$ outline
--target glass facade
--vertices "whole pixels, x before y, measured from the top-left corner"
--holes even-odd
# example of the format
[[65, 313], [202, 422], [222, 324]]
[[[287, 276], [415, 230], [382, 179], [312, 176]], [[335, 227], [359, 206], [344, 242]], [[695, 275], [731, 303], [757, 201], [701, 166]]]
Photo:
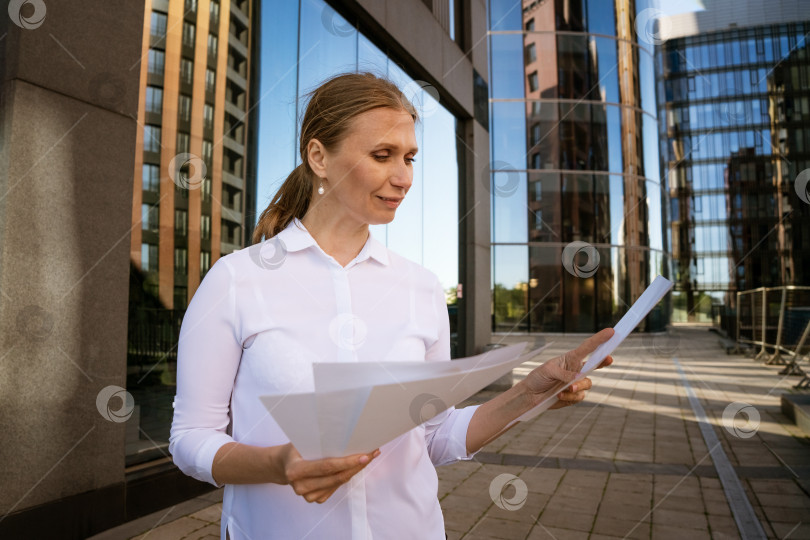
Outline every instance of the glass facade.
[[414, 182], [391, 224], [371, 226], [372, 235], [393, 251], [428, 268], [438, 275], [447, 294], [453, 335], [454, 354], [458, 338], [456, 330], [456, 287], [459, 282], [459, 174], [456, 144], [457, 121], [454, 115], [399, 67], [398, 63], [359, 30], [357, 23], [348, 21], [323, 0], [302, 0], [298, 2], [286, 2], [265, 13], [263, 21], [262, 79], [259, 144], [263, 151], [259, 157], [258, 194], [255, 212], [263, 211], [287, 176], [299, 162], [297, 118], [302, 118], [306, 105], [303, 96], [329, 77], [345, 72], [368, 71], [393, 80], [421, 110], [421, 118], [416, 127], [416, 138], [419, 149], [414, 166]]
[[[251, 60], [252, 27], [258, 6], [249, 0], [233, 0], [221, 19], [218, 1], [209, 2], [206, 11], [197, 11], [197, 2], [165, 1], [149, 3], [147, 17], [151, 23], [142, 45], [148, 64], [146, 76], [141, 80], [142, 134], [138, 141], [142, 150], [135, 160], [134, 204], [131, 254], [127, 357], [127, 391], [134, 397], [135, 407], [126, 438], [126, 465], [133, 465], [166, 457], [175, 385], [177, 343], [181, 324], [189, 299], [216, 258], [244, 246], [243, 231], [250, 226], [245, 200], [255, 189], [255, 172], [242, 165], [248, 160], [255, 160], [255, 135], [247, 133], [248, 126], [254, 131], [251, 112], [257, 84], [253, 70], [247, 67]], [[199, 39], [201, 28], [207, 28], [208, 42]], [[216, 70], [220, 61], [229, 68]], [[222, 32], [228, 39], [216, 39]]]
[[[592, 332], [615, 323], [657, 274], [669, 275], [669, 257], [665, 249], [663, 230], [666, 192], [660, 178], [653, 47], [637, 41], [631, 29], [637, 12], [652, 6], [647, 2], [584, 0], [558, 0], [548, 1], [494, 0], [489, 3], [493, 325], [493, 331]], [[668, 306], [661, 304], [643, 324], [646, 331], [662, 330], [668, 321]]]
[[734, 308], [735, 292], [763, 286], [810, 284], [810, 207], [795, 189], [797, 176], [810, 166], [810, 59], [806, 39], [810, 24], [802, 22], [707, 33], [670, 40], [664, 43], [656, 60], [661, 123], [661, 158], [668, 176], [672, 218], [670, 231], [676, 288], [673, 297], [675, 321], [711, 321], [713, 305], [725, 303]]

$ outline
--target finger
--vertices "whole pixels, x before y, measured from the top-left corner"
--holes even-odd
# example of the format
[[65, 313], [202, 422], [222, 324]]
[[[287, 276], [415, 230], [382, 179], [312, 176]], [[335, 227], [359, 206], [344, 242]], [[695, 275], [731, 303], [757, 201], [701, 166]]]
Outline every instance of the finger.
[[586, 396], [586, 391], [582, 390], [583, 391], [571, 392], [566, 391], [559, 394], [558, 397], [559, 400], [568, 404], [572, 404], [580, 402], [584, 400]]
[[598, 346], [607, 341], [613, 336], [614, 332], [613, 328], [606, 328], [588, 338], [578, 347], [569, 353], [575, 359], [580, 361], [597, 348]]
[[591, 389], [593, 385], [591, 378], [583, 378], [572, 385], [565, 391], [575, 393], [579, 391], [585, 390], [586, 391]]
[[613, 363], [614, 360], [613, 360], [612, 356], [607, 356], [600, 364], [597, 368], [598, 369], [609, 366]]
[[351, 469], [347, 469], [338, 473], [328, 476], [305, 478], [292, 484], [295, 493], [304, 497], [311, 503], [314, 499], [311, 495], [317, 492], [326, 491], [332, 489], [336, 489], [341, 485], [347, 482], [356, 474], [366, 466], [360, 465]]
[[297, 466], [297, 478], [318, 477], [327, 477], [355, 467], [366, 465], [379, 454], [379, 448], [373, 452], [368, 454], [356, 454], [341, 458], [330, 458], [308, 461], [304, 460], [296, 464]]

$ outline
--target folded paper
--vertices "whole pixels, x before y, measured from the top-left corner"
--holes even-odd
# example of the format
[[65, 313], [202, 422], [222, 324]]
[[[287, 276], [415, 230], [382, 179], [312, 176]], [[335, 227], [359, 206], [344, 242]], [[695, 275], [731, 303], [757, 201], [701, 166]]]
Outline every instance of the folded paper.
[[260, 396], [261, 401], [305, 460], [335, 457], [371, 451], [414, 428], [467, 398], [542, 351], [545, 347], [524, 353], [527, 343], [519, 343], [462, 359], [438, 362], [365, 362], [313, 363], [314, 391], [305, 393], [271, 394]]

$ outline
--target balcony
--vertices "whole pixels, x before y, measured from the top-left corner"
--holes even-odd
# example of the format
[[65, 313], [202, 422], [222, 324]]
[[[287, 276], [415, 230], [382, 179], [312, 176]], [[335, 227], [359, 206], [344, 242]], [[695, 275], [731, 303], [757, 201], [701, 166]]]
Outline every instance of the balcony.
[[221, 213], [222, 219], [227, 219], [227, 220], [240, 225], [242, 224], [242, 212], [238, 210], [227, 207], [223, 202], [221, 209]]
[[238, 53], [246, 58], [248, 54], [248, 50], [246, 46], [239, 41], [233, 34], [229, 34], [229, 38], [228, 43], [230, 47], [231, 47]]
[[244, 182], [242, 178], [231, 173], [223, 169], [222, 174], [222, 179], [224, 183], [235, 188], [239, 190], [244, 190]]
[[231, 135], [226, 133], [223, 138], [223, 146], [228, 149], [240, 155], [240, 156], [244, 156], [245, 152], [245, 147], [234, 139]]
[[250, 24], [247, 12], [248, 8], [248, 3], [246, 0], [242, 2], [232, 2], [230, 12], [232, 17], [236, 19], [242, 23], [247, 28]]
[[[226, 71], [226, 76], [233, 82], [239, 86], [242, 90], [246, 90], [247, 87], [246, 82], [246, 78], [242, 75], [229, 66]], [[162, 83], [162, 77], [161, 79], [161, 85]]]

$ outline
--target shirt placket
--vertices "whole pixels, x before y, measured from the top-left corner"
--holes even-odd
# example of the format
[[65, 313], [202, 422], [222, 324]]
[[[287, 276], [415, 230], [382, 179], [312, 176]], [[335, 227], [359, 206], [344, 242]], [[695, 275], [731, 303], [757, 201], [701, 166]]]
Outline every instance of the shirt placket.
[[[358, 343], [358, 326], [363, 323], [354, 315], [352, 310], [350, 288], [348, 276], [348, 269], [354, 265], [354, 261], [344, 268], [334, 261], [330, 266], [335, 292], [338, 328], [338, 362], [358, 362], [356, 349], [362, 343]], [[367, 511], [366, 485], [365, 480], [366, 470], [364, 469], [351, 478], [348, 487], [348, 496], [352, 533], [350, 537], [354, 540], [372, 540]]]

